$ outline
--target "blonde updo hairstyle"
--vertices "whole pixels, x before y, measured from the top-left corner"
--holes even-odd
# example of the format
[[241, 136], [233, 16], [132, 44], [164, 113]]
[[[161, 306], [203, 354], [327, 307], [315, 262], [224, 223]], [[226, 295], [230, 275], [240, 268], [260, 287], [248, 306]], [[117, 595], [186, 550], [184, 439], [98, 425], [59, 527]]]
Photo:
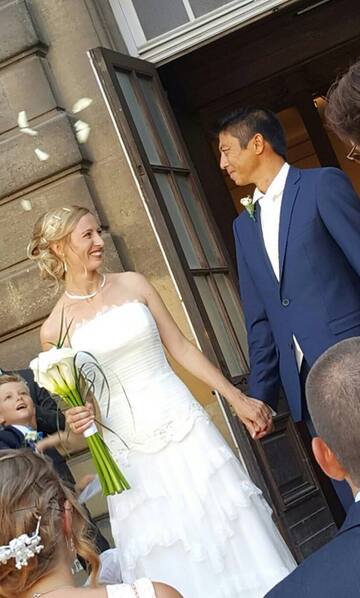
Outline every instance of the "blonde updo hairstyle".
[[61, 548], [67, 545], [63, 525], [65, 501], [69, 502], [72, 508], [72, 537], [76, 554], [81, 556], [91, 567], [91, 579], [94, 586], [99, 567], [99, 560], [94, 548], [86, 535], [88, 527], [86, 517], [71, 491], [63, 484], [47, 458], [28, 449], [16, 450], [4, 450], [0, 452], [0, 546], [8, 545], [12, 539], [23, 534], [31, 535], [36, 529], [39, 517], [41, 517], [39, 533], [44, 547], [40, 553], [29, 559], [27, 566], [17, 570], [14, 557], [4, 563], [0, 563], [0, 598], [9, 598], [27, 591], [38, 581], [46, 576], [55, 569]]
[[66, 266], [65, 260], [54, 251], [53, 245], [58, 242], [68, 243], [71, 234], [82, 217], [91, 212], [87, 208], [74, 205], [74, 206], [55, 208], [42, 215], [36, 222], [34, 226], [32, 238], [27, 249], [27, 254], [29, 258], [37, 263], [40, 270], [41, 278], [53, 281], [56, 285], [65, 278]]

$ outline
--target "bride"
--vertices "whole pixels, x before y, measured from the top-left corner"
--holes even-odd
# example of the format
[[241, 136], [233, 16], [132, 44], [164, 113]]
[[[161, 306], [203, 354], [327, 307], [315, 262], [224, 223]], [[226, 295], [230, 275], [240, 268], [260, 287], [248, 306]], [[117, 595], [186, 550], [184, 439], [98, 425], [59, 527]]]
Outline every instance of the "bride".
[[[101, 274], [104, 246], [98, 221], [86, 208], [74, 206], [50, 210], [37, 221], [28, 250], [29, 257], [38, 263], [42, 276], [55, 282], [63, 280], [66, 289], [41, 329], [41, 343], [46, 351], [59, 339], [62, 313], [71, 325], [69, 332], [72, 348], [94, 354], [104, 371], [111, 388], [110, 410], [101, 400], [99, 406], [103, 423], [119, 436], [104, 431], [104, 438], [132, 488], [108, 499], [111, 527], [124, 580], [128, 583], [141, 576], [160, 580], [177, 588], [187, 598], [259, 598], [295, 567], [295, 562], [272, 520], [269, 507], [203, 409], [170, 367], [163, 350], [163, 344], [177, 362], [226, 398], [254, 438], [260, 438], [271, 430], [272, 418], [269, 407], [261, 402], [247, 397], [234, 387], [204, 355], [183, 336], [156, 291], [142, 275], [133, 272]], [[92, 423], [92, 408], [83, 407], [68, 411], [68, 420], [74, 432], [81, 433]]]

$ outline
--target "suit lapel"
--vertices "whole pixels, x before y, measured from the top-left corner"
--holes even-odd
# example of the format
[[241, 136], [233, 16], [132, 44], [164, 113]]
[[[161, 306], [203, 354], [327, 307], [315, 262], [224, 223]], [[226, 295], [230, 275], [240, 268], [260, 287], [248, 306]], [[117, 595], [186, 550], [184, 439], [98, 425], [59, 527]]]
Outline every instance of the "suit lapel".
[[284, 262], [286, 253], [290, 224], [295, 202], [299, 189], [299, 183], [301, 175], [301, 171], [291, 166], [289, 172], [286, 182], [282, 199], [279, 228], [279, 249], [280, 283], [282, 278]]

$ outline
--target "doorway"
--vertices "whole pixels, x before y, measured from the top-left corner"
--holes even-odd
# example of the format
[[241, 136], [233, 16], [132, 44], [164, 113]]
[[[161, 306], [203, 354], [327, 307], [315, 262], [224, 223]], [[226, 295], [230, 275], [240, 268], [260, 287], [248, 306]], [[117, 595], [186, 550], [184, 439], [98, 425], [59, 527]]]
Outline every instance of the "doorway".
[[[263, 106], [274, 111], [282, 123], [288, 140], [288, 162], [300, 168], [314, 168], [322, 166], [341, 167], [351, 179], [356, 190], [360, 193], [360, 168], [346, 160], [348, 148], [327, 129], [324, 120], [325, 95], [332, 82], [360, 55], [360, 37], [357, 26], [360, 16], [360, 5], [356, 5], [350, 0], [341, 0], [318, 3], [303, 0], [277, 15], [272, 15], [157, 69], [200, 180], [208, 206], [232, 263], [236, 265], [232, 229], [233, 220], [242, 209], [240, 199], [253, 191], [249, 188], [236, 187], [229, 177], [219, 171], [217, 143], [212, 134], [213, 127], [217, 119], [243, 105]], [[275, 454], [281, 445], [281, 424], [279, 424], [271, 440], [263, 441], [260, 448], [252, 447], [261, 464], [266, 482], [274, 490], [273, 499], [283, 510], [283, 519], [288, 530], [294, 530], [300, 522], [286, 505], [287, 487], [301, 498], [305, 514], [311, 500], [312, 484], [303, 486], [304, 479], [300, 474], [299, 483], [289, 477], [284, 484], [285, 453], [289, 450], [289, 435], [281, 462], [276, 460]], [[298, 429], [302, 442], [296, 450], [304, 450], [337, 526], [342, 521], [344, 514], [332, 487], [316, 466], [312, 458], [311, 447], [303, 430]], [[305, 515], [311, 530], [315, 532], [313, 511]], [[283, 400], [279, 415], [288, 418], [287, 401]], [[320, 506], [316, 516], [321, 518], [324, 514]], [[328, 519], [324, 528], [332, 532]], [[309, 543], [309, 553], [314, 549], [314, 544]], [[294, 505], [293, 494], [288, 503]], [[290, 458], [286, 466], [293, 466]], [[324, 534], [320, 542], [327, 541]], [[275, 488], [271, 476], [276, 479]]]

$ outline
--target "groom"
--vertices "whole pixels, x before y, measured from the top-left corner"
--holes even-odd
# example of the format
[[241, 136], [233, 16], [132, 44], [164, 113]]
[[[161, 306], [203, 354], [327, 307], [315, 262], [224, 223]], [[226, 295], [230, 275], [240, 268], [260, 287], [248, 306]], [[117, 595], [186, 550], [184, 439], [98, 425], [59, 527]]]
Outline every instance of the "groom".
[[[247, 327], [250, 357], [249, 394], [276, 409], [280, 381], [285, 391], [294, 422], [304, 420], [312, 437], [314, 432], [305, 399], [304, 386], [309, 369], [317, 358], [328, 348], [343, 339], [360, 335], [360, 202], [348, 179], [340, 170], [333, 168], [322, 168], [303, 170], [290, 166], [286, 161], [286, 141], [281, 125], [274, 113], [264, 109], [246, 108], [224, 119], [218, 126], [220, 165], [238, 186], [254, 184], [256, 188], [251, 202], [235, 221], [234, 228], [241, 296]], [[336, 489], [343, 506], [347, 508], [352, 499], [350, 493], [346, 496]]]

